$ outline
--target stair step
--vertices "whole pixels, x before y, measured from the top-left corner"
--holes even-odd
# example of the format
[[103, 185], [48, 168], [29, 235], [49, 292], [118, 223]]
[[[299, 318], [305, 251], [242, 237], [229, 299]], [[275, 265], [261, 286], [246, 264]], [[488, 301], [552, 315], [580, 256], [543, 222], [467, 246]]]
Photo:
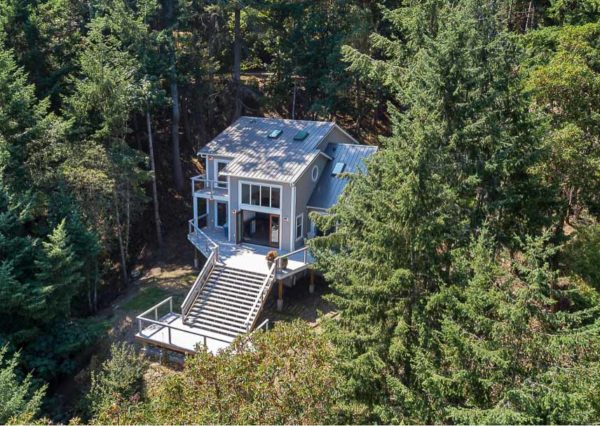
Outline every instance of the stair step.
[[199, 328], [206, 327], [210, 327], [211, 329], [223, 334], [227, 334], [234, 337], [247, 331], [241, 326], [234, 326], [217, 321], [207, 320], [206, 318], [194, 317], [189, 317], [188, 319], [195, 327], [198, 326]]
[[215, 333], [234, 338], [238, 336], [240, 333], [236, 331], [230, 331], [229, 329], [225, 329], [201, 322], [193, 321], [190, 317], [186, 323], [188, 325], [190, 325], [201, 330], [203, 330]]
[[189, 317], [192, 317], [198, 319], [202, 319], [209, 322], [217, 322], [233, 327], [238, 327], [244, 330], [244, 323], [246, 318], [233, 317], [227, 313], [222, 313], [205, 310], [203, 310], [198, 313], [195, 313]]
[[224, 270], [229, 272], [238, 274], [242, 275], [246, 275], [251, 277], [255, 277], [255, 278], [264, 280], [267, 274], [252, 271], [244, 270], [227, 266], [221, 265], [217, 265], [214, 269]]
[[223, 303], [227, 303], [238, 306], [244, 309], [250, 309], [255, 300], [251, 300], [244, 298], [237, 297], [236, 295], [233, 296], [229, 294], [215, 293], [203, 291], [198, 297], [194, 303], [194, 305], [199, 302], [206, 300], [215, 301], [219, 301]]
[[233, 291], [224, 287], [210, 283], [209, 282], [200, 294], [206, 293], [212, 295], [221, 295], [225, 297], [233, 298], [233, 300], [238, 300], [246, 302], [252, 304], [259, 293], [254, 294], [237, 291]]
[[238, 294], [246, 295], [254, 299], [260, 292], [260, 288], [249, 288], [243, 285], [228, 283], [210, 279], [206, 284], [206, 288], [218, 288], [223, 290], [232, 292]]
[[225, 278], [217, 276], [211, 276], [207, 279], [210, 281], [222, 283], [224, 285], [238, 286], [238, 287], [251, 290], [252, 291], [258, 291], [262, 286], [262, 281], [260, 284], [252, 283], [242, 280], [237, 279]]
[[198, 305], [194, 305], [190, 311], [192, 313], [195, 315], [203, 311], [219, 312], [223, 314], [231, 315], [245, 320], [250, 310], [249, 308], [244, 310], [229, 305], [206, 302]]
[[243, 274], [231, 273], [227, 271], [216, 271], [210, 275], [221, 279], [225, 279], [233, 281], [239, 281], [246, 282], [250, 283], [254, 285], [260, 286], [266, 277], [257, 277], [247, 276]]

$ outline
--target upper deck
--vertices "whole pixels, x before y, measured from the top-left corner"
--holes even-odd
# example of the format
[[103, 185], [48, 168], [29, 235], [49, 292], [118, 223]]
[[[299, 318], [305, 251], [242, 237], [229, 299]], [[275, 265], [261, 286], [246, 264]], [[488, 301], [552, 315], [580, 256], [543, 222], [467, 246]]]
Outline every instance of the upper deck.
[[[271, 247], [243, 243], [229, 242], [222, 229], [213, 229], [205, 228], [201, 230], [190, 220], [188, 239], [207, 259], [217, 245], [218, 246], [219, 262], [234, 268], [265, 274], [269, 272], [270, 266], [265, 258], [268, 252], [275, 250]], [[287, 262], [279, 262], [276, 273], [276, 280], [288, 278], [308, 268], [314, 261], [307, 248], [305, 247], [292, 252], [284, 250], [277, 250], [278, 257], [287, 259]]]

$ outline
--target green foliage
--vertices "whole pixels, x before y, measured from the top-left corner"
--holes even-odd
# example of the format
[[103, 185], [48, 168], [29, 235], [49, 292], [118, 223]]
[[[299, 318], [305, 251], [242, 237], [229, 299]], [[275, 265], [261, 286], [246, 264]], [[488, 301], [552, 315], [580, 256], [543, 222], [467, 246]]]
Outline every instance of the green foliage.
[[111, 345], [110, 358], [103, 362], [98, 371], [92, 373], [90, 392], [86, 396], [91, 415], [98, 421], [102, 423], [108, 420], [113, 413], [113, 407], [134, 402], [140, 395], [143, 389], [143, 378], [147, 365], [143, 357], [137, 354], [133, 347], [125, 343]]
[[46, 390], [45, 386], [38, 389], [34, 388], [31, 375], [27, 375], [24, 379], [20, 380], [18, 371], [19, 357], [18, 353], [7, 359], [7, 348], [3, 347], [0, 351], [0, 423], [4, 424], [11, 423], [30, 423], [35, 420], [41, 407], [43, 397]]
[[203, 424], [207, 423], [230, 424], [307, 424], [336, 422], [336, 401], [340, 391], [340, 383], [334, 369], [335, 355], [332, 347], [324, 337], [315, 334], [306, 324], [297, 322], [275, 326], [273, 331], [240, 338], [231, 346], [215, 355], [202, 351], [187, 359], [183, 372], [170, 373], [153, 386], [141, 401], [130, 398], [131, 392], [119, 392], [120, 397], [111, 399], [116, 405], [101, 412], [94, 420], [99, 423], [120, 423]]
[[600, 270], [597, 265], [600, 265], [600, 225], [591, 225], [578, 228], [575, 236], [566, 246], [564, 251], [563, 258], [566, 265], [566, 269], [580, 277], [600, 292]]

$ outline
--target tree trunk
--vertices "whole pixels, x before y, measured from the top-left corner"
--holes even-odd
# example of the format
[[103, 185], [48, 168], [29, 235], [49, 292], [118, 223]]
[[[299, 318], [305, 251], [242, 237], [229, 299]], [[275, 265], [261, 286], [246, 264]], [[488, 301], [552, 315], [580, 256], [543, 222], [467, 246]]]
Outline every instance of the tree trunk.
[[233, 78], [235, 94], [235, 99], [234, 114], [233, 118], [234, 120], [240, 117], [242, 113], [241, 88], [241, 37], [240, 22], [241, 10], [239, 5], [236, 5], [234, 13], [234, 44], [233, 49], [234, 53], [233, 70]]
[[115, 217], [117, 228], [117, 233], [120, 252], [121, 264], [124, 285], [127, 285], [128, 281], [128, 274], [126, 260], [126, 253], [124, 245], [123, 237], [122, 232], [123, 232], [121, 224], [118, 196], [115, 189], [113, 192], [113, 199], [115, 207]]
[[174, 14], [174, 0], [166, 0], [166, 20], [171, 35], [170, 68], [169, 72], [170, 88], [170, 92], [172, 104], [172, 125], [171, 129], [172, 137], [172, 151], [173, 171], [174, 183], [175, 187], [179, 192], [183, 191], [184, 185], [183, 172], [181, 163], [180, 152], [179, 127], [180, 123], [180, 110], [178, 89], [177, 82], [176, 57], [176, 52], [174, 32], [175, 23]]
[[146, 115], [146, 122], [147, 126], [150, 166], [152, 174], [152, 186], [154, 210], [154, 217], [157, 236], [157, 241], [159, 249], [161, 249], [163, 244], [160, 219], [159, 212], [159, 205], [157, 189], [156, 169], [153, 145], [153, 136], [151, 124], [151, 116], [149, 110], [147, 110]]

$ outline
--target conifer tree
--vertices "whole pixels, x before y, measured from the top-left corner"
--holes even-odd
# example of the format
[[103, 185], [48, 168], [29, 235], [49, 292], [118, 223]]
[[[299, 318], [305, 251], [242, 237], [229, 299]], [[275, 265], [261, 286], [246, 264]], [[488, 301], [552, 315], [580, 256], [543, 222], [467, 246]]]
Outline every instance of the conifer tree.
[[37, 272], [36, 277], [40, 284], [42, 294], [46, 302], [47, 321], [53, 318], [69, 318], [71, 313], [71, 300], [81, 289], [84, 280], [81, 272], [82, 262], [76, 258], [76, 254], [70, 241], [67, 231], [66, 223], [64, 218], [48, 237], [48, 241], [43, 242], [42, 258], [36, 261]]
[[19, 380], [18, 375], [19, 354], [14, 355], [10, 358], [7, 357], [7, 348], [0, 348], [0, 423], [5, 424], [9, 423], [20, 424], [30, 423], [35, 420], [42, 404], [42, 399], [46, 390], [46, 386], [35, 389], [31, 375], [27, 375], [24, 380]]

